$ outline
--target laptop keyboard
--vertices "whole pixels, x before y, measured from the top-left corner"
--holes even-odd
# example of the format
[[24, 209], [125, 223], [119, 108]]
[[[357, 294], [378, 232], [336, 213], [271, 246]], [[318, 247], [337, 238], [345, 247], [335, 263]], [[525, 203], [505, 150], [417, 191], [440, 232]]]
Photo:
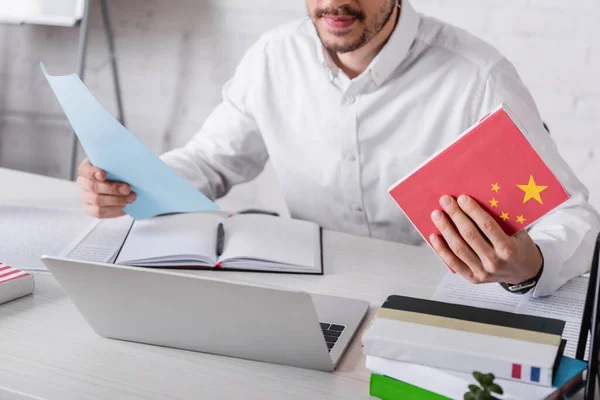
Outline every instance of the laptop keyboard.
[[344, 330], [346, 326], [321, 322], [320, 324], [322, 329], [329, 352], [331, 352], [331, 350]]

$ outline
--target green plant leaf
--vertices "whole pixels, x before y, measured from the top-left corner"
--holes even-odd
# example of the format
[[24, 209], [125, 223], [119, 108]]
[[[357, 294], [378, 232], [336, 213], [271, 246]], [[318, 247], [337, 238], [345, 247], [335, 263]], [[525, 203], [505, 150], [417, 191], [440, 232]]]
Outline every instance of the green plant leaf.
[[490, 392], [499, 394], [503, 394], [503, 390], [499, 385], [492, 383], [492, 384], [487, 387], [489, 388], [487, 388]]
[[476, 400], [476, 395], [470, 392], [464, 394], [463, 400]]
[[475, 399], [478, 400], [488, 400], [488, 398], [485, 392], [481, 391], [475, 395]]
[[490, 373], [483, 375], [483, 381], [484, 379], [483, 385], [488, 386], [492, 384], [493, 384], [493, 380], [495, 379], [494, 375]]
[[477, 371], [474, 371], [473, 374], [474, 378], [476, 379], [479, 384], [483, 386], [485, 381], [484, 380], [484, 375], [481, 373]]
[[481, 391], [481, 388], [476, 385], [472, 384], [471, 383], [468, 387], [470, 391], [470, 393], [476, 394], [477, 392]]

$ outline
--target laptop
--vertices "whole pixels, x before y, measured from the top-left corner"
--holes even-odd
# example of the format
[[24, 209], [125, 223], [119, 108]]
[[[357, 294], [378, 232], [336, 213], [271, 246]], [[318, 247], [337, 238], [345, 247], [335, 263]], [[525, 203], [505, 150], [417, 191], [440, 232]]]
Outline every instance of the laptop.
[[89, 324], [97, 334], [110, 338], [195, 351], [325, 371], [333, 371], [360, 325], [369, 307], [369, 303], [361, 300], [314, 294], [270, 286], [227, 281], [222, 279], [173, 271], [124, 266], [43, 256], [43, 262]]

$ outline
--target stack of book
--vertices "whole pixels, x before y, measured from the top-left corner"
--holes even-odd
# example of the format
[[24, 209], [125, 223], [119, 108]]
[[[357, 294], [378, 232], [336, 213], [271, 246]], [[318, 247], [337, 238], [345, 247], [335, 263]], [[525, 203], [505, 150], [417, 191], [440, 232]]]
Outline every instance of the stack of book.
[[364, 350], [367, 356], [367, 368], [372, 371], [370, 395], [386, 400], [437, 399], [557, 399], [580, 388], [586, 363], [563, 356], [565, 342], [561, 337], [564, 327], [564, 321], [400, 296], [390, 296], [381, 308], [363, 337]]

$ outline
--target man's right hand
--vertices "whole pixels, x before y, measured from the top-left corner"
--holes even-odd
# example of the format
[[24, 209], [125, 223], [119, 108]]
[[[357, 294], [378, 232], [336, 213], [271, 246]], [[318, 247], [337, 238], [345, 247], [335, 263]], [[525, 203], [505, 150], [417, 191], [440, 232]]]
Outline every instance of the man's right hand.
[[102, 170], [93, 166], [87, 158], [79, 166], [77, 181], [81, 189], [80, 195], [85, 211], [92, 216], [99, 218], [111, 218], [125, 215], [123, 208], [135, 201], [136, 197], [135, 193], [132, 193], [129, 185], [125, 183], [106, 181], [106, 173]]

